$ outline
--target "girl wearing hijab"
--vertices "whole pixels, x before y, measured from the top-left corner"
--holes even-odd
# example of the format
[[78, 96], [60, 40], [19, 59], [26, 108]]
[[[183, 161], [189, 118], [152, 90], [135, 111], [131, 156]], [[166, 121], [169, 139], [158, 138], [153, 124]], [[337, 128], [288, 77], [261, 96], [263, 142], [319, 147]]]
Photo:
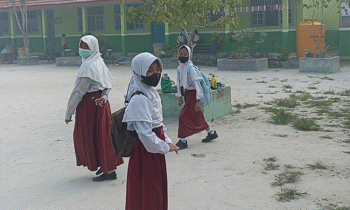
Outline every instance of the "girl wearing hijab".
[[123, 159], [115, 155], [113, 149], [110, 137], [110, 125], [111, 111], [108, 99], [108, 95], [112, 85], [112, 77], [110, 72], [100, 55], [98, 41], [94, 36], [88, 35], [81, 38], [79, 49], [79, 53], [83, 60], [82, 64], [79, 70], [76, 81], [76, 85], [69, 99], [65, 120], [67, 124], [72, 121], [72, 116], [75, 111], [75, 124], [73, 138], [76, 157], [77, 162], [77, 166], [85, 166], [91, 171], [95, 171], [99, 168], [95, 175], [103, 174], [92, 179], [94, 181], [115, 180], [117, 176], [115, 171], [118, 165], [123, 164]]
[[203, 96], [203, 91], [200, 83], [203, 78], [194, 66], [190, 59], [191, 55], [191, 49], [186, 45], [184, 45], [179, 48], [179, 53], [178, 57], [179, 61], [179, 65], [177, 73], [178, 91], [176, 95], [178, 98], [178, 105], [182, 107], [183, 101], [183, 95], [185, 99], [185, 105], [181, 111], [179, 118], [178, 137], [180, 139], [176, 145], [181, 149], [188, 148], [186, 137], [187, 137], [192, 135], [207, 129], [208, 134], [205, 139], [202, 140], [202, 142], [209, 142], [217, 138], [218, 136], [215, 130], [210, 129], [210, 127], [205, 120], [204, 116], [201, 110], [201, 100]]
[[[149, 53], [141, 53], [134, 57], [131, 64], [132, 72], [132, 76], [125, 99], [129, 102], [122, 121], [127, 123], [127, 129], [131, 131], [136, 131], [138, 138], [135, 143], [134, 148], [130, 156], [128, 169], [126, 193], [126, 210], [164, 210], [168, 209], [167, 180], [167, 176], [165, 156], [168, 152], [175, 151], [177, 154], [179, 148], [172, 144], [171, 140], [166, 133], [166, 128], [163, 123], [161, 99], [158, 93], [153, 87], [156, 87], [159, 82], [162, 71], [162, 63], [158, 58]], [[136, 92], [141, 94], [134, 94]]]

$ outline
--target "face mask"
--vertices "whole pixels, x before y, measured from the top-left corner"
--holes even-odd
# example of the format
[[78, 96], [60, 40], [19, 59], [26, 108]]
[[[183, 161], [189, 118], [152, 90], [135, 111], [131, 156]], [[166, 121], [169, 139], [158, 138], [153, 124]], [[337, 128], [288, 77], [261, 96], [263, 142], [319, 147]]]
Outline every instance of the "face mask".
[[80, 57], [83, 57], [81, 58], [86, 59], [91, 56], [92, 52], [90, 51], [92, 50], [84, 49], [79, 48], [79, 53]]
[[158, 85], [161, 75], [162, 74], [153, 73], [155, 74], [153, 74], [150, 76], [149, 77], [141, 76], [142, 82], [149, 86], [156, 87]]
[[178, 57], [178, 60], [182, 63], [186, 63], [189, 59], [189, 57]]

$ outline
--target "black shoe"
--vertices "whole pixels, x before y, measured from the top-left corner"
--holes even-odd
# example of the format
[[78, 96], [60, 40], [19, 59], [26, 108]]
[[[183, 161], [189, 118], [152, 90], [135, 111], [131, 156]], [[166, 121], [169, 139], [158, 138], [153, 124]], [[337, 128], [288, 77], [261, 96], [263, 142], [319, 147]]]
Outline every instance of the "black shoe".
[[180, 150], [183, 149], [189, 148], [188, 147], [187, 141], [184, 143], [183, 141], [179, 140], [177, 144], [176, 142], [176, 146], [178, 146]]
[[100, 181], [111, 180], [115, 180], [117, 179], [117, 175], [115, 171], [110, 174], [106, 173], [105, 173], [99, 176], [92, 179], [94, 181]]
[[202, 142], [209, 142], [217, 138], [218, 136], [216, 132], [215, 130], [213, 134], [208, 133], [208, 134], [205, 139], [202, 140]]
[[100, 167], [96, 173], [96, 175], [98, 175], [102, 173], [102, 171]]

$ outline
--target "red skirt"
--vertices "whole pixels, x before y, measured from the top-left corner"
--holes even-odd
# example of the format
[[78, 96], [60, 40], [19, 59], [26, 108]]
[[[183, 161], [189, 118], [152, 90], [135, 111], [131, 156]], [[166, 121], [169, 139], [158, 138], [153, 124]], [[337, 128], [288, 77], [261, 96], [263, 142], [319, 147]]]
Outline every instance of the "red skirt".
[[90, 93], [95, 99], [91, 99], [86, 93], [76, 109], [74, 136], [74, 144], [77, 163], [77, 166], [86, 166], [91, 171], [96, 171], [100, 166], [103, 173], [116, 169], [118, 165], [124, 164], [123, 158], [115, 155], [113, 149], [110, 135], [111, 125], [110, 127], [111, 110], [108, 100], [103, 107], [95, 105], [95, 100], [101, 97], [101, 93], [98, 91]]
[[194, 90], [186, 90], [183, 95], [184, 95], [185, 100], [185, 104], [180, 114], [179, 119], [178, 134], [178, 138], [185, 138], [192, 135], [200, 132], [209, 128], [209, 126], [205, 120], [204, 116], [201, 110], [197, 111], [195, 110], [196, 98], [196, 91]]
[[[128, 169], [126, 193], [126, 210], [167, 210], [168, 208], [167, 176], [165, 155], [161, 154], [148, 153], [141, 141], [137, 139], [130, 157]], [[155, 134], [161, 139], [165, 140], [163, 129], [161, 126], [161, 131]]]

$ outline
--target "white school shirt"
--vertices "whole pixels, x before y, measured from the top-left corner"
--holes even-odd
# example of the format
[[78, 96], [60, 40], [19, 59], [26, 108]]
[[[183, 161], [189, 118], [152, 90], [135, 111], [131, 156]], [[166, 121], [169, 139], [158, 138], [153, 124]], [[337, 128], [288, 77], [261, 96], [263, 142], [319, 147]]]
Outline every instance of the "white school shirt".
[[[190, 77], [188, 77], [189, 85], [189, 87], [183, 90], [196, 90], [196, 98], [197, 100], [201, 100], [203, 97], [203, 91], [200, 82], [200, 80], [193, 80], [193, 76], [195, 69], [195, 67], [191, 67], [190, 72], [188, 75], [190, 75]], [[182, 95], [180, 89], [182, 86], [183, 88], [183, 82], [181, 79], [180, 73], [178, 71], [177, 76], [178, 84], [177, 88], [178, 90], [176, 94], [174, 95], [177, 97], [182, 97]]]
[[65, 119], [67, 120], [71, 120], [72, 115], [74, 114], [77, 107], [80, 102], [85, 94], [88, 92], [93, 92], [97, 91], [102, 90], [101, 97], [105, 99], [107, 102], [110, 89], [111, 88], [105, 88], [99, 83], [87, 77], [78, 77], [76, 81], [76, 85], [72, 92], [72, 93], [68, 102], [67, 110]]
[[[129, 121], [126, 114], [124, 114], [123, 122], [127, 122], [127, 129], [131, 131], [136, 131], [140, 140], [148, 152], [153, 153], [165, 154], [169, 152], [170, 148], [168, 144], [172, 142], [166, 133], [166, 128], [164, 124], [160, 121]], [[131, 112], [138, 112], [140, 106], [141, 106], [149, 111], [146, 113], [144, 112], [139, 114], [148, 114], [148, 118], [152, 119], [152, 115], [153, 117], [157, 116], [157, 113], [152, 113], [153, 107], [150, 101], [146, 96], [142, 95], [134, 95], [130, 101], [124, 113]], [[163, 126], [164, 133], [165, 137], [165, 141], [162, 140], [156, 136], [156, 134], [151, 130], [158, 127]]]

